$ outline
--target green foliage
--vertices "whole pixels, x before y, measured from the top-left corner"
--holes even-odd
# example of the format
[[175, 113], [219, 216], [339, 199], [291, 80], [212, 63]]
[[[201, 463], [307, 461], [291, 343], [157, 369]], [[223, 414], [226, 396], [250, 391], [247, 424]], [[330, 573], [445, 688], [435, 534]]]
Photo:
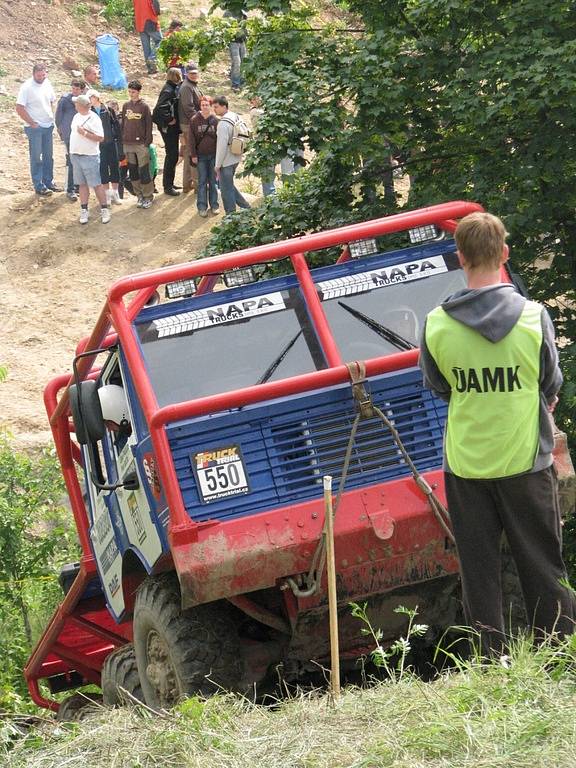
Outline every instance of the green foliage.
[[176, 56], [183, 62], [195, 59], [200, 67], [204, 67], [216, 57], [218, 53], [228, 45], [239, 32], [239, 24], [235, 20], [226, 18], [214, 18], [209, 21], [201, 19], [196, 20], [192, 29], [178, 31], [164, 38], [159, 45], [158, 52], [159, 57], [165, 67], [172, 58]]
[[48, 451], [32, 456], [15, 451], [6, 436], [0, 435], [0, 621], [2, 628], [0, 635], [0, 656], [3, 661], [0, 673], [0, 708], [12, 708], [25, 693], [22, 671], [33, 640], [39, 633], [60, 596], [57, 581], [58, 568], [60, 564], [76, 557], [76, 549], [70, 524], [65, 522], [67, 514], [61, 505], [64, 492], [62, 480], [54, 455]]
[[367, 602], [361, 605], [353, 602], [350, 606], [352, 615], [363, 622], [362, 633], [372, 638], [376, 646], [370, 655], [372, 660], [377, 667], [383, 668], [390, 680], [401, 681], [408, 669], [407, 664], [408, 655], [412, 649], [411, 642], [414, 638], [421, 637], [429, 630], [427, 625], [414, 623], [418, 612], [417, 609], [409, 609], [403, 606], [395, 607], [394, 612], [409, 617], [405, 635], [398, 638], [389, 647], [385, 648], [380, 644], [384, 634], [380, 628], [374, 628], [368, 616], [367, 609]]
[[118, 23], [127, 31], [133, 31], [134, 27], [134, 10], [132, 0], [104, 0], [105, 8], [104, 6], [103, 15], [106, 20], [113, 23]]

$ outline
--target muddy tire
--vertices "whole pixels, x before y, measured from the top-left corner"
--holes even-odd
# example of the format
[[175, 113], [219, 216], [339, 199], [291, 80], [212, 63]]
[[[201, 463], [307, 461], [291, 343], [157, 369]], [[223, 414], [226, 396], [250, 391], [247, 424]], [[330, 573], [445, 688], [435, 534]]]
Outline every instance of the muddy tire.
[[110, 653], [105, 660], [101, 675], [101, 685], [103, 697], [103, 703], [108, 706], [118, 706], [131, 703], [135, 699], [144, 703], [144, 698], [137, 667], [133, 644], [127, 644]]
[[152, 708], [168, 708], [187, 695], [208, 696], [223, 690], [237, 690], [242, 676], [242, 664], [240, 659], [234, 613], [228, 605], [222, 602], [199, 606], [182, 612], [178, 581], [173, 573], [147, 578], [138, 590], [135, 604], [133, 624], [135, 656], [145, 701]]
[[57, 720], [60, 722], [77, 722], [82, 720], [87, 716], [96, 712], [101, 709], [102, 697], [100, 694], [90, 693], [76, 693], [63, 700], [60, 704], [57, 714]]

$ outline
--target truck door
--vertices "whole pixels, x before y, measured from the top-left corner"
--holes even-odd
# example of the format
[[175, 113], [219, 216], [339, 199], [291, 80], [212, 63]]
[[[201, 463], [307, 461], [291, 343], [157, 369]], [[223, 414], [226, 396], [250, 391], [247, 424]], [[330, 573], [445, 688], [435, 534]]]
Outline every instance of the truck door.
[[[101, 578], [110, 610], [117, 620], [121, 619], [125, 609], [122, 581], [122, 559], [128, 550], [133, 551], [149, 573], [162, 554], [163, 548], [158, 524], [151, 513], [144, 485], [145, 481], [135, 460], [133, 449], [139, 440], [134, 427], [130, 434], [119, 431], [113, 422], [106, 422], [106, 431], [100, 443], [101, 458], [106, 470], [108, 484], [115, 485], [135, 476], [137, 480], [137, 489], [119, 487], [111, 491], [99, 489], [89, 481], [91, 509], [95, 511], [90, 533]], [[101, 386], [113, 385], [124, 386], [117, 352], [108, 359], [101, 378]], [[127, 403], [131, 425], [135, 424], [129, 401]]]

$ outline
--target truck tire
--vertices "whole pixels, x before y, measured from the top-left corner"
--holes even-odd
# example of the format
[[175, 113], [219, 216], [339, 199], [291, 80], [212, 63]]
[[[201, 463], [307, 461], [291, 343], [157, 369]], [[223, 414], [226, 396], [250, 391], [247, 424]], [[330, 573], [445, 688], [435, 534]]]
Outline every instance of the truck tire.
[[88, 715], [97, 711], [102, 702], [102, 695], [94, 693], [77, 693], [68, 697], [61, 702], [56, 717], [59, 722], [77, 722], [82, 720]]
[[242, 674], [237, 632], [232, 607], [222, 602], [198, 606], [182, 612], [179, 585], [175, 574], [164, 574], [156, 577], [148, 577], [139, 588], [135, 603], [133, 625], [135, 655], [144, 697], [146, 704], [154, 708], [169, 708], [188, 695], [208, 696], [222, 690], [237, 690]]
[[108, 706], [118, 706], [136, 700], [144, 703], [144, 698], [137, 667], [134, 646], [130, 644], [126, 644], [110, 653], [106, 658], [103, 665], [101, 675], [101, 686], [103, 697], [103, 703]]

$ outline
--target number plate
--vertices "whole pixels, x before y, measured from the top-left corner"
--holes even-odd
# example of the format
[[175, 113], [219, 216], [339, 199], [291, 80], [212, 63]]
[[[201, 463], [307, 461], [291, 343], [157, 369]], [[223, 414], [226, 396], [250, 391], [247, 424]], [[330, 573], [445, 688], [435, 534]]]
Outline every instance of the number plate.
[[232, 496], [246, 494], [250, 491], [243, 459], [239, 446], [233, 445], [199, 452], [192, 456], [192, 464], [196, 478], [201, 502], [205, 504], [217, 501]]

